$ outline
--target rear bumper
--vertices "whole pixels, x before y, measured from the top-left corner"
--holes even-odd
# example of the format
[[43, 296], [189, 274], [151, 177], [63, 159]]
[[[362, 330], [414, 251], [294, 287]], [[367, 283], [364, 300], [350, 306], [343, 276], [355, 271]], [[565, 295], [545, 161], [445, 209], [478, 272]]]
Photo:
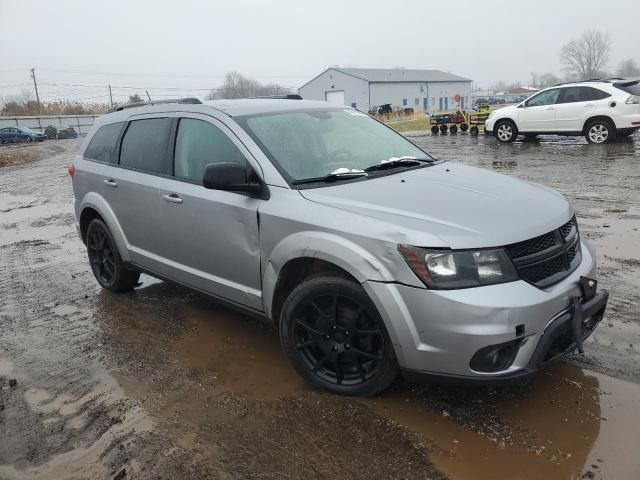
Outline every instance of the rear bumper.
[[640, 114], [630, 114], [628, 115], [620, 115], [615, 117], [615, 123], [617, 129], [640, 128]]

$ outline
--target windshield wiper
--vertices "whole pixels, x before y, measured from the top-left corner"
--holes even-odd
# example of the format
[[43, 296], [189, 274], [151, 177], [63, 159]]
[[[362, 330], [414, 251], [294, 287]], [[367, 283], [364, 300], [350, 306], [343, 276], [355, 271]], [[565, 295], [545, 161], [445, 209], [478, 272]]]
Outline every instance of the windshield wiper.
[[358, 177], [369, 176], [365, 171], [353, 169], [354, 170], [349, 170], [345, 168], [340, 168], [324, 176], [304, 179], [296, 180], [292, 181], [292, 184], [295, 185], [315, 183], [324, 182], [326, 183], [343, 180], [346, 180]]
[[382, 160], [379, 164], [373, 165], [364, 169], [366, 172], [384, 170], [401, 167], [405, 167], [418, 165], [422, 163], [433, 163], [434, 159], [420, 158], [409, 156], [402, 156], [400, 157], [392, 157], [386, 160]]

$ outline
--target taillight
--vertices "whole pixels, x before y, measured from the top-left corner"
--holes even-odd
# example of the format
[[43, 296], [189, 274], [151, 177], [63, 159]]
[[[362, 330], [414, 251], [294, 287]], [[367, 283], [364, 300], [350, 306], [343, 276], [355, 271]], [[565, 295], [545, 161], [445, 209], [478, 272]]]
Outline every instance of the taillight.
[[625, 103], [628, 104], [640, 104], [640, 96], [635, 95], [631, 95], [626, 101]]
[[72, 179], [73, 179], [75, 172], [75, 167], [73, 163], [70, 163], [68, 167], [68, 173], [71, 178]]

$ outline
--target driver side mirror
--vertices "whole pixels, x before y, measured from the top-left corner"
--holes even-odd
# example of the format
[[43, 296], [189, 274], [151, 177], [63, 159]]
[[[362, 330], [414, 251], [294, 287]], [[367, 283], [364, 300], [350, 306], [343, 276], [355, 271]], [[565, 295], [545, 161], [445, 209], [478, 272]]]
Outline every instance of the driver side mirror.
[[203, 177], [203, 186], [208, 189], [247, 193], [251, 195], [266, 199], [270, 196], [266, 185], [258, 181], [249, 181], [248, 176], [247, 168], [239, 163], [235, 162], [222, 162], [209, 164], [205, 167]]

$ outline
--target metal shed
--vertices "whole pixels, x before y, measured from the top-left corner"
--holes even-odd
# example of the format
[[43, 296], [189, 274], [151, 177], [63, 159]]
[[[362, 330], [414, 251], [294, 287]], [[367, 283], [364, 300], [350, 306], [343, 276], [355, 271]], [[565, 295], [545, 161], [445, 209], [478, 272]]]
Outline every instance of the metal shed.
[[453, 111], [458, 107], [464, 108], [470, 106], [472, 86], [472, 80], [456, 75], [436, 70], [387, 69], [344, 68], [330, 67], [299, 88], [300, 95], [305, 99], [318, 100], [350, 106], [366, 112], [375, 106], [390, 104], [394, 107], [407, 108], [430, 113]]

